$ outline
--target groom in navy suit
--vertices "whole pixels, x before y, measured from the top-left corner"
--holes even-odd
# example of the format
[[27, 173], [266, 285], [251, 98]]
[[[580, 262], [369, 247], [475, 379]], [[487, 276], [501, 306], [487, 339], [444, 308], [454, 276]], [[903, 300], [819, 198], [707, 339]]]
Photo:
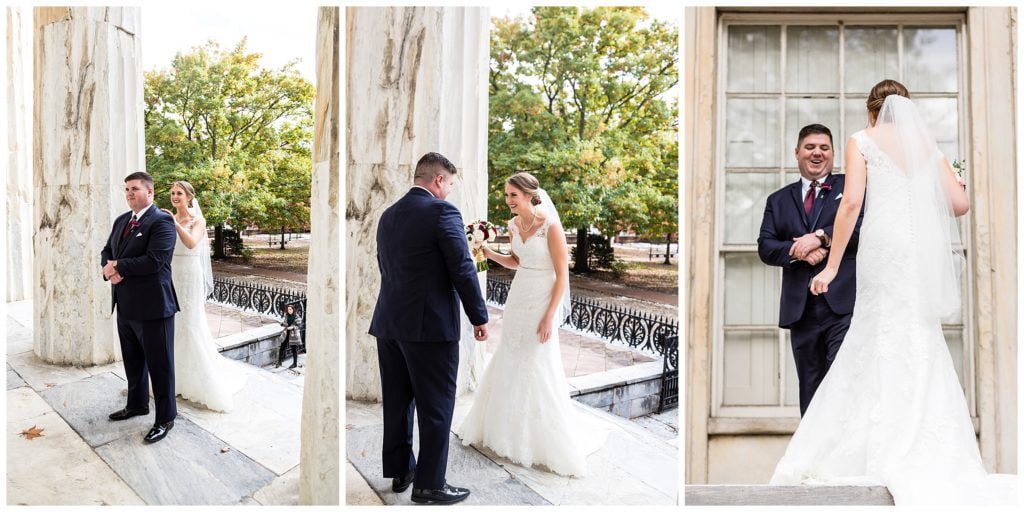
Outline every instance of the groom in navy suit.
[[[437, 153], [427, 153], [416, 164], [413, 188], [381, 216], [376, 237], [378, 262], [381, 274], [381, 286], [369, 331], [376, 338], [381, 377], [384, 424], [382, 461], [384, 477], [392, 477], [392, 491], [402, 492], [415, 482], [411, 499], [417, 503], [449, 504], [464, 500], [470, 490], [447, 484], [445, 480], [449, 437], [455, 400], [460, 334], [459, 301], [473, 325], [475, 340], [486, 341], [488, 316], [475, 266], [469, 252], [463, 219], [457, 208], [446, 200], [458, 170], [448, 159]], [[414, 410], [418, 419], [420, 446], [418, 463], [412, 452]]]
[[149, 382], [151, 378], [156, 412], [154, 425], [143, 439], [149, 443], [161, 441], [173, 426], [176, 410], [174, 383], [174, 316], [179, 309], [171, 277], [171, 261], [177, 236], [173, 218], [153, 205], [153, 179], [146, 172], [135, 172], [125, 178], [125, 197], [131, 211], [124, 213], [115, 220], [111, 234], [101, 253], [102, 277], [112, 283], [112, 309], [117, 308], [117, 324], [128, 387], [127, 406], [109, 415], [109, 420], [118, 421], [149, 413]]
[[823, 125], [813, 124], [800, 129], [796, 154], [801, 179], [768, 196], [758, 239], [758, 252], [763, 263], [783, 267], [779, 327], [790, 329], [791, 342], [799, 383], [801, 417], [805, 413], [815, 392], [835, 358], [851, 322], [856, 289], [855, 260], [863, 209], [845, 253], [837, 276], [825, 294], [816, 296], [810, 293], [809, 286], [812, 278], [823, 269], [827, 261], [836, 213], [843, 193], [845, 176], [831, 174], [834, 155], [831, 131]]

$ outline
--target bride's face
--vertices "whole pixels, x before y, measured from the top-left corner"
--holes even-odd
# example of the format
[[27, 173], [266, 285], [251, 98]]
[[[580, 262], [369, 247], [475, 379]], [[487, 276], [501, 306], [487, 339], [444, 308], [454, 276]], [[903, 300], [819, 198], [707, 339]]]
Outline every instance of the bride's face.
[[505, 201], [510, 210], [514, 214], [518, 214], [525, 213], [529, 215], [533, 210], [533, 206], [530, 200], [530, 196], [523, 191], [510, 184], [505, 183]]
[[176, 186], [172, 186], [170, 193], [171, 201], [172, 205], [176, 208], [182, 209], [187, 208], [188, 201], [190, 199], [185, 191], [180, 187]]

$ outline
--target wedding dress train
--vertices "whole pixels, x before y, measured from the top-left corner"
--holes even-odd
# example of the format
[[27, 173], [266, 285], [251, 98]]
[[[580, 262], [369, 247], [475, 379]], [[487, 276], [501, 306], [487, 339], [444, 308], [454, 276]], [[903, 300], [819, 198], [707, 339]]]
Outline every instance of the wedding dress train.
[[897, 504], [1015, 504], [1016, 476], [986, 474], [968, 409], [938, 318], [922, 298], [917, 285], [930, 277], [921, 274], [928, 265], [912, 256], [922, 234], [916, 231], [912, 209], [915, 194], [923, 193], [871, 136], [862, 131], [852, 136], [866, 161], [868, 181], [857, 259], [857, 294], [851, 325], [835, 360], [813, 398], [771, 480], [771, 485], [886, 485]]
[[468, 414], [456, 431], [464, 444], [484, 446], [501, 456], [525, 466], [542, 465], [556, 473], [567, 476], [584, 475], [586, 468], [586, 456], [600, 447], [608, 430], [582, 412], [574, 409], [561, 359], [557, 324], [547, 343], [540, 343], [537, 328], [548, 307], [556, 278], [546, 236], [551, 220], [547, 219], [534, 235], [523, 241], [513, 221], [509, 223], [513, 250], [519, 259], [519, 267], [511, 284], [504, 310], [501, 340], [485, 371]]
[[208, 238], [204, 235], [192, 249], [187, 248], [179, 237], [176, 241], [172, 263], [172, 280], [181, 310], [174, 318], [174, 362], [176, 394], [188, 400], [201, 404], [214, 411], [227, 411], [232, 408], [233, 400], [232, 396], [244, 386], [247, 375], [231, 361], [220, 355], [215, 344], [208, 324], [205, 307], [207, 294], [203, 267], [199, 258], [208, 257], [207, 251], [202, 251], [203, 244], [209, 244]]

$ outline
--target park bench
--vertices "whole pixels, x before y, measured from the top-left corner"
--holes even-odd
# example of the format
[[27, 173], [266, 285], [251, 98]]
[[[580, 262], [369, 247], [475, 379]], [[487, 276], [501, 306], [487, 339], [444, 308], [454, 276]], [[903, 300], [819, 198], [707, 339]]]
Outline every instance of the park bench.
[[[666, 248], [664, 245], [654, 245], [652, 244], [649, 249], [649, 261], [653, 261], [654, 258], [662, 258], [665, 256]], [[669, 257], [672, 258], [677, 256], [678, 250], [678, 245], [673, 244], [670, 249]]]

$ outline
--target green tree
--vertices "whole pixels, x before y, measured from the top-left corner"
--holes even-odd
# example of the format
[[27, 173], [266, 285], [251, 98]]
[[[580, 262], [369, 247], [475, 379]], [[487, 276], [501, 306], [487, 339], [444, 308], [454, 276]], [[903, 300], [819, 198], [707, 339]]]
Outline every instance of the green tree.
[[223, 230], [226, 224], [239, 229], [252, 225], [284, 229], [301, 227], [309, 224], [309, 209], [314, 86], [298, 74], [295, 60], [276, 70], [261, 67], [261, 54], [248, 52], [245, 39], [230, 49], [223, 49], [214, 41], [175, 56], [168, 69], [145, 73], [145, 133], [148, 169], [158, 184], [157, 201], [162, 207], [170, 206], [166, 192], [174, 180], [187, 180], [195, 186], [208, 224], [215, 227], [214, 257], [225, 258]]
[[630, 228], [649, 234], [664, 235], [677, 230], [677, 105], [667, 92], [677, 84], [678, 28], [650, 18], [642, 7], [600, 7], [586, 10], [573, 7], [535, 7], [530, 17], [496, 19], [491, 35], [489, 161], [492, 219], [508, 216], [503, 201], [503, 180], [519, 170], [535, 174], [558, 205], [566, 227], [577, 229], [577, 256], [574, 271], [588, 272], [586, 234], [592, 225], [609, 238], [620, 230]]

